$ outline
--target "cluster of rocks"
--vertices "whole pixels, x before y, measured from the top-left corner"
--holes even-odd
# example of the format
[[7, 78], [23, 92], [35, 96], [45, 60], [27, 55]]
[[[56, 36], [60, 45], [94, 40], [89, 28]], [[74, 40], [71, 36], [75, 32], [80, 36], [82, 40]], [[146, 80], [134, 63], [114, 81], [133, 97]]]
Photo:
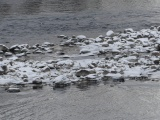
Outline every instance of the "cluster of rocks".
[[[67, 37], [64, 34], [57, 37], [66, 40], [59, 45], [62, 47], [67, 47], [69, 48], [73, 46], [81, 48], [80, 49], [79, 53], [75, 55], [68, 59], [68, 57], [62, 59], [58, 59], [60, 58], [43, 61], [34, 60], [20, 61], [16, 60], [23, 55], [45, 53], [52, 53], [54, 49], [54, 44], [47, 42], [41, 45], [37, 44], [37, 45], [30, 46], [26, 44], [20, 45], [14, 45], [9, 48], [4, 45], [0, 45], [0, 53], [6, 56], [11, 56], [9, 57], [1, 58], [0, 65], [0, 84], [4, 84], [11, 83], [17, 84], [21, 83], [26, 84], [33, 84], [33, 89], [37, 89], [42, 88], [44, 83], [50, 84], [55, 88], [62, 88], [73, 84], [77, 85], [86, 84], [98, 83], [102, 81], [106, 82], [115, 83], [120, 83], [126, 80], [139, 80], [143, 81], [150, 80], [157, 80], [160, 76], [159, 77], [160, 70], [159, 72], [160, 67], [159, 63], [160, 57], [160, 27], [152, 27], [149, 29], [143, 29], [139, 31], [135, 31], [130, 28], [125, 30], [121, 33], [116, 33], [111, 30], [107, 32], [105, 36], [100, 35], [96, 38], [87, 38], [86, 36], [82, 35]], [[12, 87], [8, 89], [9, 92], [11, 88], [17, 89], [16, 87]], [[91, 56], [89, 58], [85, 56]], [[84, 59], [78, 59], [82, 57]], [[94, 56], [94, 59], [91, 57]]]
[[[40, 44], [36, 44], [32, 46], [31, 46], [27, 44], [23, 44], [19, 45], [19, 44], [11, 46], [10, 48], [4, 45], [0, 44], [0, 53], [1, 57], [5, 57], [18, 56], [16, 57], [26, 56], [28, 54], [41, 54], [39, 53], [43, 54], [48, 53], [52, 53], [54, 49], [54, 45], [53, 43], [45, 42], [41, 45]], [[1, 59], [2, 61], [2, 58]]]

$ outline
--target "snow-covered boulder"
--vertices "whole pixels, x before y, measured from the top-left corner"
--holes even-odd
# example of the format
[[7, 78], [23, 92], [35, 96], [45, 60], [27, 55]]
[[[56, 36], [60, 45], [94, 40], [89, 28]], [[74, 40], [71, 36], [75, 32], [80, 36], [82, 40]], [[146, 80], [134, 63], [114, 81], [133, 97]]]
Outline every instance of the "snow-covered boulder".
[[114, 32], [111, 30], [110, 30], [106, 33], [107, 37], [113, 37], [114, 36]]

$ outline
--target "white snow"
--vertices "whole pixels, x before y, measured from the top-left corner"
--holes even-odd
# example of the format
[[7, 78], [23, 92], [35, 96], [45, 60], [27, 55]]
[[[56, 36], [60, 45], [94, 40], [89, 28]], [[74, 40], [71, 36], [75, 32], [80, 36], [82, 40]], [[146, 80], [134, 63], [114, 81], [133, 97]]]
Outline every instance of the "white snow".
[[108, 37], [112, 37], [114, 33], [112, 30], [109, 30], [106, 34]]

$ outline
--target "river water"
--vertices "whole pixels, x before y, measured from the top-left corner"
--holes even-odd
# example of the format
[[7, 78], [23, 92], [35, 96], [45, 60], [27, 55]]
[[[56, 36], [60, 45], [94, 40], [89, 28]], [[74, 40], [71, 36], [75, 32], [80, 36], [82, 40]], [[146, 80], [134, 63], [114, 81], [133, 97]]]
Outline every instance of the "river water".
[[83, 89], [72, 87], [68, 89], [58, 90], [54, 90], [51, 88], [45, 88], [42, 90], [29, 91], [17, 93], [12, 93], [0, 92], [0, 119], [3, 120], [159, 120], [160, 116], [160, 111], [159, 107], [160, 103], [160, 84], [156, 82], [141, 82], [135, 81], [132, 82], [130, 81], [124, 83], [113, 87], [110, 87], [107, 85], [89, 86], [91, 88]]
[[[115, 31], [120, 31], [126, 28], [131, 27], [137, 30], [150, 27], [152, 25], [159, 25], [160, 21], [160, 0], [0, 0], [0, 43], [8, 44], [27, 43], [31, 44], [38, 42], [38, 43], [46, 41], [57, 43], [60, 41], [55, 36], [60, 34], [71, 35], [85, 34], [88, 37], [95, 37], [101, 34], [105, 36], [105, 32], [111, 29]], [[3, 88], [0, 88], [0, 120], [67, 120], [158, 120], [160, 117], [160, 82], [149, 82], [127, 81], [125, 83], [111, 87], [110, 85], [104, 85], [90, 86], [86, 89], [72, 87], [65, 90], [54, 90], [50, 87], [46, 87], [42, 90], [34, 90], [23, 91], [19, 93], [12, 94], [10, 93], [6, 93]]]
[[106, 31], [111, 29], [115, 31], [119, 31], [131, 27], [137, 30], [150, 27], [152, 25], [159, 25], [160, 21], [159, 22], [160, 14], [160, 0], [0, 0], [0, 42], [3, 43], [9, 42], [13, 44], [20, 43], [28, 43], [32, 44], [33, 43], [47, 41], [56, 43], [60, 41], [54, 36], [61, 34], [70, 35], [74, 35], [83, 34], [89, 37], [95, 37], [101, 34], [105, 35]]

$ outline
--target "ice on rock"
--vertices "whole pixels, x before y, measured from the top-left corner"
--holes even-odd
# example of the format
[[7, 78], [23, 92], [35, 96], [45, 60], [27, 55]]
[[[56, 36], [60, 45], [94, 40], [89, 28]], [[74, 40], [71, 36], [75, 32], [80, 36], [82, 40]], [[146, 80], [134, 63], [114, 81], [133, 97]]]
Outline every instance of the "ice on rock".
[[87, 75], [84, 79], [91, 82], [95, 82], [98, 81], [98, 76], [95, 74], [91, 74]]
[[54, 44], [49, 42], [45, 42], [41, 45], [47, 47], [54, 46]]
[[126, 39], [127, 41], [134, 42], [135, 40], [131, 37], [130, 37]]
[[7, 75], [8, 76], [0, 76], [0, 84], [4, 85], [2, 84], [13, 83], [20, 83], [22, 81], [18, 78], [16, 78], [16, 79], [12, 77]]
[[74, 64], [75, 63], [71, 60], [63, 60], [56, 63], [58, 66], [68, 65], [66, 66], [73, 66]]
[[103, 42], [103, 39], [99, 37], [98, 36], [95, 40], [95, 42]]
[[27, 48], [23, 48], [22, 47], [21, 52], [28, 52], [29, 50]]
[[134, 48], [135, 47], [135, 43], [133, 42], [128, 42], [126, 43], [128, 47], [129, 46], [131, 47], [129, 48]]
[[153, 39], [155, 43], [156, 42], [158, 44], [160, 44], [160, 39]]
[[150, 70], [144, 70], [143, 67], [139, 66], [135, 66], [137, 67], [131, 67], [133, 68], [126, 67], [126, 70], [124, 72], [124, 76], [127, 77], [140, 77], [142, 75], [148, 75], [149, 71]]
[[114, 32], [111, 30], [110, 30], [106, 33], [107, 37], [113, 37], [114, 36]]
[[36, 62], [36, 67], [40, 68], [44, 68], [47, 64], [44, 62], [38, 62], [37, 64]]
[[12, 56], [12, 53], [10, 52], [5, 52], [5, 54], [3, 55], [8, 56]]
[[84, 54], [89, 53], [94, 54], [98, 54], [100, 50], [101, 51], [103, 49], [100, 44], [94, 43], [89, 45], [83, 46], [81, 46], [80, 54]]
[[17, 61], [18, 59], [18, 57], [14, 56], [8, 59], [12, 61]]
[[108, 42], [104, 42], [100, 44], [103, 46], [101, 47], [109, 47], [109, 46]]
[[74, 63], [74, 67], [77, 67], [79, 69], [83, 69], [88, 68], [88, 65], [91, 64], [98, 64], [99, 62], [99, 60], [85, 59], [83, 60], [76, 60]]
[[9, 87], [7, 91], [10, 92], [20, 92], [20, 88], [16, 87]]
[[112, 49], [112, 53], [115, 54], [119, 54], [120, 52], [120, 50], [116, 49]]
[[120, 41], [120, 38], [118, 36], [114, 36], [113, 39], [114, 42], [116, 42]]
[[131, 28], [127, 28], [126, 30], [125, 28], [125, 32], [133, 32], [135, 31]]
[[115, 79], [122, 77], [123, 76], [119, 73], [113, 74], [115, 73], [110, 73], [105, 76], [109, 76]]
[[42, 68], [41, 71], [44, 72], [50, 72], [50, 68], [46, 66], [47, 67]]
[[136, 40], [138, 41], [136, 42], [140, 42], [144, 47], [149, 46], [150, 46], [150, 44], [148, 38], [140, 38]]
[[135, 62], [139, 59], [135, 56], [131, 56], [124, 58], [130, 62]]
[[82, 40], [82, 39], [86, 39], [87, 37], [83, 35], [79, 35], [75, 38]]
[[110, 73], [108, 74], [103, 76], [102, 79], [103, 81], [107, 81], [120, 82], [124, 82], [124, 80], [123, 76], [119, 73], [113, 74], [114, 73]]
[[123, 33], [120, 34], [121, 38], [126, 38], [130, 35]]
[[159, 35], [157, 31], [151, 31], [150, 34], [151, 35], [156, 38], [160, 36]]
[[65, 87], [71, 83], [71, 80], [70, 82], [69, 77], [68, 79], [66, 75], [61, 75], [57, 77], [53, 80], [54, 86], [56, 88], [61, 88]]

